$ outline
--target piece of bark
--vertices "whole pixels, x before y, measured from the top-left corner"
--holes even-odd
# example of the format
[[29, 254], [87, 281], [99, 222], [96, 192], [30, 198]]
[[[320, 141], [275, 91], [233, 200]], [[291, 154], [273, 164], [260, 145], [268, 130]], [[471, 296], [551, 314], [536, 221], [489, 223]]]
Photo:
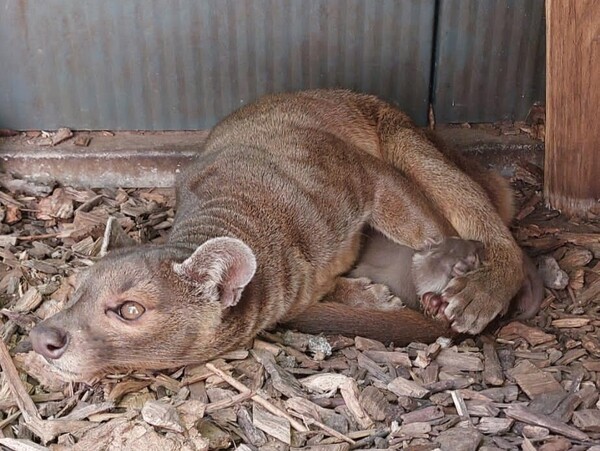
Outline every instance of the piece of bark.
[[287, 419], [272, 414], [268, 412], [263, 408], [253, 403], [253, 425], [267, 434], [289, 445], [291, 444], [291, 433], [290, 424]]
[[381, 369], [378, 364], [360, 352], [358, 355], [357, 362], [360, 368], [367, 370], [367, 372], [377, 379], [385, 383], [389, 383], [393, 378], [388, 374]]
[[535, 346], [553, 341], [555, 340], [555, 336], [544, 332], [540, 329], [534, 327], [528, 326], [516, 321], [514, 321], [500, 329], [498, 336], [505, 340], [513, 340], [519, 337], [524, 338], [530, 345]]
[[237, 423], [240, 427], [244, 433], [246, 437], [251, 444], [256, 447], [261, 447], [267, 443], [267, 439], [264, 432], [255, 427], [253, 423], [252, 417], [249, 412], [245, 407], [240, 407], [237, 412]]
[[364, 410], [359, 401], [359, 391], [357, 382], [355, 380], [348, 378], [344, 383], [340, 385], [340, 391], [348, 409], [361, 428], [367, 429], [373, 426], [373, 422], [365, 410]]
[[432, 384], [438, 381], [439, 369], [439, 365], [435, 362], [431, 362], [427, 367], [422, 370], [421, 376], [424, 386], [427, 386], [428, 384]]
[[440, 445], [441, 451], [476, 451], [483, 438], [483, 435], [473, 427], [454, 427], [454, 428], [444, 431], [438, 436], [436, 440]]
[[73, 200], [66, 192], [63, 188], [56, 188], [53, 193], [52, 196], [44, 198], [40, 200], [36, 214], [36, 218], [43, 220], [51, 220], [55, 218], [62, 219], [68, 219], [74, 216], [74, 205]]
[[88, 147], [91, 142], [92, 139], [93, 138], [87, 135], [80, 135], [76, 137], [74, 141], [74, 145], [81, 147]]
[[514, 420], [507, 418], [483, 417], [476, 426], [479, 431], [485, 434], [493, 435], [502, 434], [508, 432], [514, 423]]
[[538, 414], [522, 406], [510, 406], [505, 412], [508, 417], [529, 424], [545, 427], [552, 431], [577, 440], [589, 440], [588, 436], [580, 430], [566, 424], [560, 420], [556, 420], [546, 415]]
[[404, 396], [416, 398], [422, 398], [431, 392], [430, 391], [413, 381], [411, 381], [400, 376], [399, 376], [387, 384], [387, 389], [398, 396]]
[[459, 352], [449, 349], [442, 349], [435, 360], [442, 368], [447, 367], [461, 371], [483, 371], [484, 366], [478, 354], [465, 353]]
[[3, 341], [0, 340], [0, 365], [3, 371], [4, 378], [21, 412], [26, 423], [33, 423], [41, 418], [37, 409], [24, 387], [7, 348]]
[[229, 449], [232, 442], [232, 438], [228, 433], [224, 431], [212, 422], [205, 419], [203, 419], [198, 422], [197, 428], [201, 436], [205, 438], [209, 443], [209, 447], [211, 450], [220, 449]]
[[574, 247], [567, 250], [566, 254], [559, 260], [559, 266], [564, 270], [568, 272], [587, 265], [593, 258], [593, 254], [590, 250], [580, 247]]
[[340, 443], [342, 444], [319, 445], [310, 446], [299, 448], [291, 447], [289, 451], [347, 451], [350, 449], [350, 445], [346, 443]]
[[591, 318], [581, 317], [574, 317], [570, 318], [563, 318], [557, 319], [552, 321], [551, 326], [559, 328], [577, 328], [582, 327], [587, 325], [591, 322]]
[[576, 360], [587, 355], [587, 351], [584, 349], [571, 349], [565, 353], [562, 357], [555, 362], [556, 365], [567, 365]]
[[[556, 436], [548, 439], [543, 445], [538, 448], [538, 451], [569, 451], [575, 448], [572, 445], [571, 441], [563, 437]], [[587, 451], [591, 451], [591, 448], [587, 448]]]
[[587, 268], [578, 268], [569, 272], [569, 283], [566, 289], [570, 289], [576, 292], [580, 292], [584, 288], [585, 284], [585, 273]]
[[[208, 406], [207, 404], [199, 400], [193, 399], [189, 399], [177, 406], [177, 412], [179, 416], [181, 423], [186, 430], [190, 430], [199, 420], [203, 418]], [[210, 411], [218, 410], [214, 409]]]
[[73, 132], [68, 128], [64, 127], [62, 127], [58, 129], [56, 133], [52, 135], [51, 142], [52, 146], [55, 146], [67, 140], [73, 136]]
[[600, 341], [597, 337], [590, 334], [586, 334], [581, 338], [582, 346], [591, 354], [595, 357], [600, 358]]
[[11, 450], [18, 451], [46, 451], [50, 449], [46, 447], [35, 443], [29, 440], [19, 439], [4, 437], [6, 438], [0, 438], [0, 444]]
[[450, 392], [456, 410], [461, 420], [466, 420], [470, 421], [469, 413], [465, 402], [462, 396], [459, 392], [455, 390], [451, 390]]
[[522, 433], [525, 437], [536, 440], [540, 440], [545, 438], [549, 436], [550, 432], [548, 429], [540, 426], [528, 425], [524, 425], [522, 429]]
[[513, 378], [525, 393], [531, 398], [541, 394], [558, 393], [564, 393], [564, 390], [560, 384], [548, 373], [542, 371], [528, 361], [527, 360], [523, 360], [514, 368], [508, 371], [509, 375]]
[[409, 412], [400, 416], [402, 420], [402, 424], [407, 424], [417, 422], [430, 422], [444, 417], [445, 415], [444, 410], [439, 406], [431, 406]]
[[17, 243], [17, 238], [16, 236], [6, 235], [0, 235], [0, 247], [6, 248], [8, 247], [15, 246]]
[[390, 404], [381, 391], [377, 388], [373, 386], [369, 386], [361, 391], [359, 399], [360, 404], [368, 414], [372, 418], [376, 421], [384, 421], [390, 409]]
[[521, 446], [522, 451], [537, 451], [535, 447], [527, 437], [523, 437], [523, 442]]
[[386, 348], [384, 344], [376, 340], [366, 338], [358, 336], [355, 339], [355, 345], [357, 350], [362, 351], [386, 351]]
[[501, 386], [504, 382], [504, 377], [501, 365], [496, 352], [493, 342], [484, 342], [483, 346], [484, 360], [484, 365], [483, 376], [484, 380], [488, 385]]
[[286, 410], [294, 412], [294, 415], [304, 419], [311, 418], [317, 422], [322, 423], [326, 426], [342, 434], [347, 434], [349, 429], [348, 420], [342, 415], [336, 413], [332, 410], [323, 408], [309, 400], [304, 398], [295, 397], [285, 401]]
[[252, 355], [262, 364], [269, 375], [274, 388], [287, 397], [304, 396], [304, 393], [300, 384], [290, 373], [276, 363], [273, 354], [260, 350], [252, 350]]
[[574, 411], [572, 420], [574, 425], [580, 429], [587, 432], [592, 432], [596, 433], [600, 432], [600, 410], [596, 409], [586, 409], [582, 410]]
[[106, 412], [114, 408], [114, 402], [109, 401], [104, 403], [94, 404], [88, 405], [80, 408], [76, 408], [67, 415], [60, 418], [63, 420], [83, 420], [88, 418], [93, 415]]
[[471, 400], [466, 402], [466, 407], [468, 412], [470, 416], [485, 417], [494, 417], [498, 415], [501, 410], [490, 401], [476, 400]]
[[432, 383], [426, 384], [423, 386], [431, 393], [437, 393], [442, 391], [451, 390], [457, 390], [461, 389], [466, 388], [473, 384], [473, 379], [466, 377], [453, 377], [451, 378]]
[[42, 295], [36, 287], [30, 287], [23, 295], [15, 304], [12, 308], [13, 312], [27, 313], [36, 309], [40, 305], [43, 300]]
[[590, 302], [596, 299], [600, 296], [600, 278], [599, 278], [587, 286], [576, 298], [576, 304], [584, 306]]
[[[291, 425], [295, 429], [300, 432], [307, 432], [307, 428], [303, 425], [294, 419], [288, 414], [259, 395], [252, 395], [251, 399], [274, 415], [278, 415], [286, 419]], [[245, 385], [228, 375], [211, 363], [207, 363], [205, 367], [217, 375], [239, 391], [243, 393], [252, 392]]]
[[428, 422], [412, 422], [414, 423], [403, 424], [398, 430], [394, 432], [394, 436], [399, 437], [403, 439], [417, 437], [426, 437], [432, 430], [432, 425]]
[[21, 221], [22, 217], [22, 214], [19, 208], [15, 206], [11, 205], [7, 205], [4, 220], [5, 223], [11, 225]]
[[170, 430], [181, 433], [184, 431], [178, 412], [173, 405], [160, 401], [153, 401], [153, 400], [145, 403], [141, 411], [142, 417], [147, 423], [157, 427]]
[[343, 384], [348, 378], [348, 376], [335, 373], [321, 373], [298, 380], [300, 383], [311, 392], [324, 393], [333, 392], [337, 390], [341, 384]]
[[412, 364], [409, 357], [407, 353], [395, 351], [366, 350], [362, 353], [375, 362], [381, 364], [385, 364], [389, 363], [393, 365], [406, 367], [410, 368]]
[[130, 393], [136, 392], [148, 386], [153, 382], [148, 380], [139, 380], [129, 379], [124, 381], [120, 382], [115, 385], [107, 396], [107, 400], [117, 402], [124, 396]]
[[501, 387], [496, 387], [479, 391], [479, 394], [495, 402], [505, 402], [507, 403], [514, 402], [517, 398], [519, 394], [519, 390], [518, 386], [510, 384], [512, 385], [505, 385]]

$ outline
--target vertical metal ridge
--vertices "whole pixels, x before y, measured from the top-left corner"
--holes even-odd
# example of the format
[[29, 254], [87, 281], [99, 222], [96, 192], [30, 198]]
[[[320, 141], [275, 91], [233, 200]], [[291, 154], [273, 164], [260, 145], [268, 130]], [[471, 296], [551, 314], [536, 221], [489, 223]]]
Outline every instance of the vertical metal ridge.
[[76, 129], [206, 129], [234, 109], [268, 92], [323, 87], [343, 87], [376, 94], [402, 107], [421, 124], [426, 120], [430, 76], [434, 10], [435, 0], [135, 0], [125, 2], [114, 0], [47, 0], [43, 2], [0, 0], [0, 127], [23, 129], [70, 127]]
[[434, 91], [436, 119], [441, 122], [479, 122], [524, 119], [533, 102], [544, 99], [545, 68], [544, 57], [544, 0], [440, 0]]

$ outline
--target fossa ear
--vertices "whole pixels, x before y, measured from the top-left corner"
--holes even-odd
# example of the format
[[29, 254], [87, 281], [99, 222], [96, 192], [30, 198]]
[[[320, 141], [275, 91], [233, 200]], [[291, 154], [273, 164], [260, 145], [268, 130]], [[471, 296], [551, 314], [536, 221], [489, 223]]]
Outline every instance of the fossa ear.
[[223, 307], [232, 307], [238, 303], [244, 289], [251, 280], [256, 271], [256, 259], [252, 250], [240, 240], [227, 237], [217, 237], [209, 240], [198, 247], [193, 254], [181, 263], [174, 264], [174, 270], [176, 274], [197, 286], [202, 292], [220, 301]]

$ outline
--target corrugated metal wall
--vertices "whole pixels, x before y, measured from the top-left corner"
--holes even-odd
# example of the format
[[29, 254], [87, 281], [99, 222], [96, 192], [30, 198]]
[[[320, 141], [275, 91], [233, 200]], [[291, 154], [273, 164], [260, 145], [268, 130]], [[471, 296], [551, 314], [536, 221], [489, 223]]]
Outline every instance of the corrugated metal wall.
[[42, 1], [0, 0], [0, 126], [18, 129], [51, 129], [66, 125], [76, 129], [205, 129], [240, 105], [268, 92], [317, 87], [345, 87], [377, 94], [399, 105], [423, 124], [428, 106], [433, 42], [434, 0], [50, 0]]
[[437, 32], [433, 99], [437, 122], [483, 122], [507, 119], [524, 119], [534, 101], [545, 99], [545, 37], [544, 0], [440, 0]]
[[[533, 102], [544, 98], [544, 35], [543, 0], [92, 0], [0, 0], [0, 127], [20, 129], [53, 129], [63, 125], [78, 129], [205, 129], [240, 105], [268, 92], [320, 87], [345, 87], [379, 95], [405, 109], [420, 125], [426, 122], [428, 103], [433, 97], [437, 122], [488, 121], [524, 117]], [[435, 83], [431, 74], [435, 55]]]

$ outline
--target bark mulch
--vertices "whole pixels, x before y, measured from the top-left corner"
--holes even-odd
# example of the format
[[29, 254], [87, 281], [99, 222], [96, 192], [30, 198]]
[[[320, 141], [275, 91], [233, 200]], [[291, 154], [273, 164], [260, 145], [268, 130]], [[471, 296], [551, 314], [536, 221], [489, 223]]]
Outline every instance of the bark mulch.
[[518, 241], [538, 263], [547, 287], [541, 312], [531, 322], [512, 322], [454, 345], [441, 340], [431, 345], [415, 343], [399, 348], [362, 338], [318, 337], [283, 330], [261, 334], [249, 348], [231, 352], [209, 363], [170, 371], [111, 375], [92, 385], [62, 382], [27, 343], [26, 336], [34, 324], [60, 310], [71, 294], [78, 273], [94, 263], [100, 252], [105, 223], [112, 215], [131, 236], [142, 242], [164, 241], [174, 218], [174, 195], [169, 189], [109, 189], [83, 190], [66, 187], [38, 185], [0, 175], [0, 309], [2, 339], [10, 351], [0, 342], [1, 381], [0, 386], [0, 444], [14, 450], [63, 449], [87, 450], [118, 449], [202, 450], [211, 449], [268, 450], [304, 449], [330, 451], [355, 449], [464, 450], [535, 450], [600, 449], [600, 419], [598, 383], [600, 379], [600, 211], [591, 211], [586, 220], [569, 220], [543, 206], [541, 192], [541, 169], [525, 162], [517, 167], [512, 181], [520, 204], [513, 231]]

